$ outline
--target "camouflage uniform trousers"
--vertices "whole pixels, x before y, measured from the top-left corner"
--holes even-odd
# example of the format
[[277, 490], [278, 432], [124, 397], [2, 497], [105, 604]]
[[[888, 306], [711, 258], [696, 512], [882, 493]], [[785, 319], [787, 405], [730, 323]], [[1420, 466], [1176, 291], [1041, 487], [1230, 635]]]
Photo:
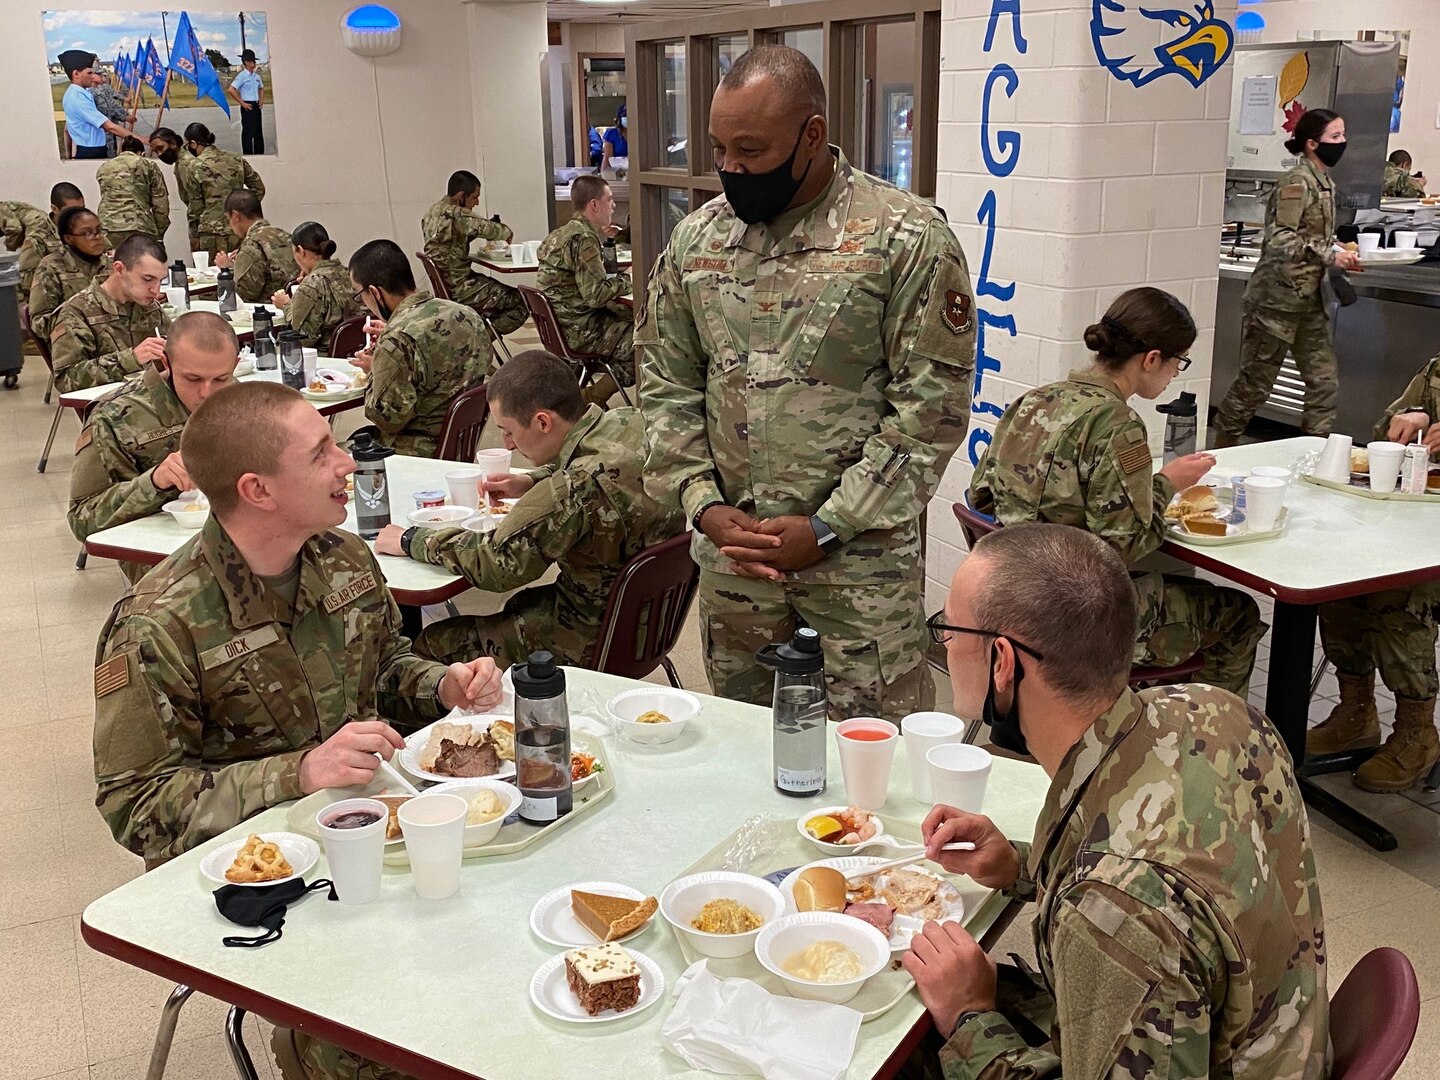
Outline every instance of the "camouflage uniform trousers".
[[1333, 349], [1330, 324], [1317, 300], [1316, 306], [1303, 312], [1289, 312], [1260, 307], [1246, 307], [1242, 317], [1242, 345], [1239, 373], [1220, 406], [1213, 426], [1218, 433], [1238, 438], [1272, 389], [1287, 351], [1291, 354], [1306, 384], [1302, 428], [1305, 434], [1327, 436], [1333, 427], [1338, 393], [1338, 365]]
[[277, 1026], [272, 1036], [271, 1045], [281, 1076], [286, 1080], [411, 1080], [410, 1076], [295, 1030]]
[[431, 624], [421, 631], [412, 646], [416, 655], [444, 663], [466, 663], [478, 657], [491, 657], [502, 670], [526, 660], [531, 652], [541, 649], [552, 651], [561, 663], [583, 667], [590, 661], [588, 656], [567, 656], [554, 644], [555, 607], [552, 589], [542, 588], [523, 589], [510, 599], [501, 612], [490, 615], [462, 615]]
[[472, 308], [483, 317], [489, 320], [498, 334], [507, 335], [521, 327], [529, 318], [529, 311], [519, 291], [485, 275], [472, 273], [460, 288], [454, 289], [453, 299]]
[[563, 328], [567, 344], [578, 351], [598, 354], [606, 359], [620, 385], [628, 387], [635, 384], [634, 337], [634, 320], [602, 312], [603, 322], [593, 318], [578, 326]]
[[1259, 643], [1268, 628], [1253, 598], [1236, 589], [1218, 586], [1192, 578], [1166, 575], [1156, 597], [1147, 603], [1143, 598], [1139, 625], [1152, 628], [1148, 636], [1137, 642], [1134, 663], [1143, 666], [1174, 666], [1199, 653], [1204, 664], [1192, 680], [1227, 690], [1245, 699]]
[[115, 231], [106, 233], [106, 240], [111, 251], [118, 249], [123, 242], [133, 236], [142, 235], [150, 237], [163, 245], [164, 241], [163, 237], [135, 230], [136, 231]]
[[210, 255], [211, 266], [215, 265], [215, 257], [222, 252], [234, 252], [239, 246], [240, 238], [232, 232], [223, 234], [203, 233], [192, 235], [191, 245], [192, 251], [204, 251]]
[[1318, 609], [1320, 635], [1325, 654], [1340, 674], [1368, 677], [1378, 667], [1383, 683], [1398, 697], [1424, 701], [1435, 698], [1440, 690], [1436, 659], [1437, 619], [1440, 615], [1440, 583], [1432, 583], [1412, 589], [1395, 589], [1323, 604]]
[[809, 626], [821, 636], [831, 721], [857, 716], [877, 716], [896, 722], [909, 713], [933, 709], [936, 694], [926, 658], [928, 633], [924, 625], [922, 586], [918, 581], [842, 586], [766, 582], [702, 569], [698, 595], [700, 623], [707, 675], [715, 696], [769, 707], [773, 699], [773, 673], [759, 666], [754, 655], [765, 645], [788, 640], [799, 626]]

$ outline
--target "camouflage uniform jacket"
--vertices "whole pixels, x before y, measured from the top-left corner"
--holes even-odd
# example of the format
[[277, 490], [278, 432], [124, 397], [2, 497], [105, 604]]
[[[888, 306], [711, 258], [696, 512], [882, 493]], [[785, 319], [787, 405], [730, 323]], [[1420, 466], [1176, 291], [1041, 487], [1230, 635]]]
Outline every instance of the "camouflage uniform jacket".
[[188, 151], [182, 148], [178, 153], [174, 168], [177, 192], [181, 201], [186, 207], [188, 233], [198, 236], [200, 217], [203, 200], [199, 192], [194, 176], [194, 168], [197, 158]]
[[449, 404], [456, 395], [487, 380], [494, 358], [492, 339], [481, 318], [466, 306], [416, 291], [396, 306], [374, 346], [370, 381], [365, 400], [365, 414], [382, 432], [385, 442], [401, 453], [433, 458]]
[[287, 312], [287, 320], [290, 328], [301, 334], [305, 346], [327, 350], [334, 330], [347, 318], [365, 314], [365, 308], [355, 300], [347, 269], [334, 259], [325, 259], [318, 263], [295, 288]]
[[1017, 844], [1023, 864], [1014, 894], [1039, 903], [1033, 930], [1040, 970], [1034, 999], [1022, 1011], [1052, 1038], [1047, 1046], [1031, 1049], [1000, 1012], [981, 1013], [960, 1026], [940, 1052], [945, 1080], [1026, 1080], [1115, 1077], [1143, 1080], [1319, 1080], [1327, 1074], [1328, 1006], [1321, 904], [1306, 815], [1290, 758], [1269, 720], [1226, 691], [1194, 684], [1125, 692], [1069, 752], [1051, 784], [1032, 845]]
[[1387, 408], [1374, 430], [1373, 438], [1379, 440], [1386, 439], [1390, 422], [1398, 413], [1409, 411], [1424, 411], [1428, 416], [1431, 424], [1440, 423], [1440, 356], [1437, 356], [1418, 372], [1398, 399]]
[[1425, 196], [1425, 184], [1415, 179], [1407, 170], [1388, 162], [1385, 166], [1382, 192], [1383, 196], [1410, 198]]
[[20, 295], [27, 298], [33, 283], [33, 277], [41, 261], [47, 256], [64, 250], [53, 220], [43, 211], [22, 201], [0, 202], [0, 227], [3, 231], [7, 251], [19, 251]]
[[300, 551], [300, 578], [293, 613], [253, 573], [213, 515], [198, 534], [147, 575], [116, 605], [101, 635], [97, 652], [95, 756], [97, 805], [119, 843], [151, 861], [174, 857], [270, 806], [300, 796], [300, 759], [350, 720], [375, 715], [385, 694], [413, 700], [424, 715], [439, 715], [438, 690], [445, 668], [414, 656], [400, 629], [400, 615], [369, 547], [354, 534], [332, 530], [310, 539]]
[[434, 262], [452, 292], [461, 289], [461, 284], [472, 273], [470, 244], [477, 239], [510, 241], [514, 236], [510, 227], [478, 216], [470, 211], [442, 199], [431, 206], [422, 217], [423, 250]]
[[253, 222], [236, 251], [233, 269], [238, 295], [248, 303], [268, 302], [273, 294], [300, 274], [293, 253], [293, 241], [291, 234], [261, 218]]
[[[1153, 470], [1145, 426], [1113, 381], [1095, 371], [1073, 371], [1067, 380], [1032, 389], [1011, 403], [996, 426], [994, 438], [976, 469], [968, 492], [970, 504], [1005, 525], [1035, 521], [1079, 527], [1102, 538], [1131, 566], [1160, 547], [1165, 535], [1164, 510], [1176, 492], [1169, 480]], [[1140, 639], [1144, 641], [1158, 612], [1163, 579], [1155, 572], [1134, 579], [1142, 621]]]
[[553, 563], [560, 567], [553, 598], [554, 628], [546, 638], [557, 655], [579, 660], [592, 657], [610, 591], [622, 567], [636, 554], [683, 531], [684, 523], [674, 496], [659, 504], [645, 494], [641, 479], [645, 458], [643, 419], [637, 409], [625, 408], [603, 411], [592, 404], [566, 437], [555, 464], [535, 474], [538, 482], [508, 512], [493, 532], [478, 534], [459, 529], [421, 530], [410, 540], [410, 556], [418, 561], [440, 565], [464, 577], [477, 589], [501, 594], [539, 579]]
[[113, 301], [98, 281], [62, 304], [51, 319], [50, 344], [57, 389], [63, 393], [119, 381], [143, 367], [135, 358], [134, 347], [144, 338], [168, 331], [170, 321], [158, 303], [147, 305]]
[[[232, 189], [247, 188], [263, 201], [265, 187], [259, 175], [243, 157], [208, 146], [189, 165], [189, 180], [194, 196], [199, 202], [197, 229], [198, 234], [224, 237], [227, 245], [232, 234], [223, 205]], [[193, 201], [189, 205], [192, 212], [196, 207]]]
[[1268, 200], [1261, 256], [1245, 292], [1244, 306], [1291, 312], [1307, 311], [1320, 305], [1320, 285], [1323, 274], [1334, 264], [1335, 186], [1329, 175], [1306, 160], [1283, 176]]
[[[92, 96], [99, 111], [112, 121], [126, 127], [129, 115], [120, 92], [107, 82], [92, 88]], [[111, 159], [116, 155], [118, 142], [117, 137], [109, 132], [105, 132], [107, 153]]]
[[[975, 347], [970, 279], [961, 247], [936, 208], [852, 167], [835, 146], [836, 168], [831, 184], [782, 236], [738, 219], [722, 195], [677, 225], [651, 276], [647, 301], [637, 313], [634, 340], [640, 355], [640, 401], [648, 426], [647, 486], [679, 493], [687, 520], [719, 501], [760, 517], [818, 514], [845, 544], [838, 552], [787, 578], [801, 584], [838, 585], [921, 580], [919, 521], [949, 459], [962, 440], [969, 418]], [[730, 574], [729, 561], [697, 530], [692, 551], [702, 568]]]
[[537, 285], [549, 298], [562, 328], [572, 325], [583, 326], [599, 312], [609, 312], [629, 320], [632, 316], [631, 310], [616, 302], [633, 289], [632, 278], [627, 272], [607, 277], [603, 263], [600, 233], [585, 217], [577, 217], [550, 233], [539, 248]]
[[48, 340], [50, 327], [54, 314], [63, 303], [95, 282], [102, 282], [108, 277], [112, 267], [112, 258], [103, 255], [94, 262], [87, 261], [70, 248], [62, 245], [61, 250], [44, 258], [36, 269], [29, 294], [30, 323], [37, 336]]
[[151, 160], [133, 152], [123, 152], [116, 157], [101, 164], [96, 174], [100, 189], [99, 216], [106, 233], [137, 232], [150, 236], [162, 242], [170, 223], [169, 195], [160, 168]]
[[[174, 488], [158, 489], [153, 482], [153, 469], [179, 448], [180, 437], [189, 415], [169, 384], [151, 364], [141, 374], [130, 378], [92, 410], [76, 443], [76, 455], [71, 477], [68, 519], [72, 533], [82, 542], [94, 532], [159, 512], [164, 503], [178, 496]], [[121, 567], [133, 583], [149, 568], [122, 562]]]

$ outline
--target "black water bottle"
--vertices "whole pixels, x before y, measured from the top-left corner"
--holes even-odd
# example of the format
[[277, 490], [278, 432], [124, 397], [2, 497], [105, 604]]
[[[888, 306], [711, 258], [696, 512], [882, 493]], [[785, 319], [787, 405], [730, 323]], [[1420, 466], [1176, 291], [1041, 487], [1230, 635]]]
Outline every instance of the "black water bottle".
[[238, 306], [238, 296], [233, 271], [227, 267], [220, 270], [217, 279], [217, 292], [218, 306], [220, 313], [235, 312]]
[[602, 262], [606, 274], [612, 276], [618, 274], [620, 269], [619, 265], [617, 244], [614, 237], [606, 237], [602, 243]]
[[186, 265], [182, 260], [177, 259], [172, 263], [169, 273], [169, 287], [183, 289], [185, 293], [185, 303], [188, 308], [190, 298]]
[[388, 479], [385, 459], [394, 454], [394, 449], [379, 442], [377, 428], [367, 427], [354, 432], [349, 450], [357, 465], [353, 480], [358, 533], [365, 540], [373, 540], [385, 525], [390, 524], [391, 517], [388, 499]]
[[279, 354], [282, 383], [294, 389], [303, 391], [307, 385], [307, 377], [304, 369], [303, 340], [298, 332], [291, 330], [279, 332], [277, 344]]
[[273, 325], [273, 314], [267, 307], [261, 306], [254, 309], [254, 320], [252, 349], [256, 358], [255, 365], [257, 370], [275, 370], [278, 363], [278, 354]]
[[548, 650], [530, 653], [528, 662], [512, 667], [515, 698], [515, 759], [518, 787], [522, 796], [519, 813], [522, 820], [537, 825], [548, 824], [571, 812], [573, 805], [569, 716], [564, 673]]

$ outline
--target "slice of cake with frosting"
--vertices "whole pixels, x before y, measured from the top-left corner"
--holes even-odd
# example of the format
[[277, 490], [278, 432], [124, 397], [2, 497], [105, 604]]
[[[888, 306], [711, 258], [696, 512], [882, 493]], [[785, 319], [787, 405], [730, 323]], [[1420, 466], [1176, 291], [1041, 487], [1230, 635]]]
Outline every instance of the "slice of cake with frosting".
[[607, 1010], [624, 1011], [635, 1006], [640, 1001], [640, 967], [624, 948], [612, 942], [575, 949], [565, 954], [567, 984], [587, 1013], [593, 1017]]

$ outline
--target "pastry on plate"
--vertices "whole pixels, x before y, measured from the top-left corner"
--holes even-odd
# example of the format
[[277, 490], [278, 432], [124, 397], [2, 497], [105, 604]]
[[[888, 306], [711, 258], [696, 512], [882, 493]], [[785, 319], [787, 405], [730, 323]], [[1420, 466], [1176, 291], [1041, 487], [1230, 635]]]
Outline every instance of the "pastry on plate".
[[388, 818], [386, 832], [386, 841], [401, 839], [403, 834], [398, 821], [398, 808], [413, 797], [409, 795], [379, 795], [374, 798], [387, 806]]
[[1352, 448], [1351, 453], [1350, 469], [1352, 473], [1368, 474], [1369, 469], [1368, 462], [1368, 450], [1363, 448]]
[[278, 844], [251, 833], [224, 874], [228, 881], [239, 884], [249, 884], [279, 880], [290, 877], [293, 873], [293, 868], [285, 858]]
[[645, 925], [657, 910], [658, 902], [653, 896], [638, 900], [576, 890], [571, 890], [572, 912], [581, 925], [601, 942], [610, 942], [622, 938]]
[[594, 1016], [608, 1010], [625, 1011], [637, 1005], [640, 999], [640, 967], [624, 948], [612, 942], [572, 950], [564, 955], [567, 984], [589, 1016]]
[[1223, 537], [1227, 535], [1227, 528], [1226, 523], [1215, 518], [1209, 514], [1192, 514], [1182, 519], [1181, 524], [1186, 532], [1196, 535]]

